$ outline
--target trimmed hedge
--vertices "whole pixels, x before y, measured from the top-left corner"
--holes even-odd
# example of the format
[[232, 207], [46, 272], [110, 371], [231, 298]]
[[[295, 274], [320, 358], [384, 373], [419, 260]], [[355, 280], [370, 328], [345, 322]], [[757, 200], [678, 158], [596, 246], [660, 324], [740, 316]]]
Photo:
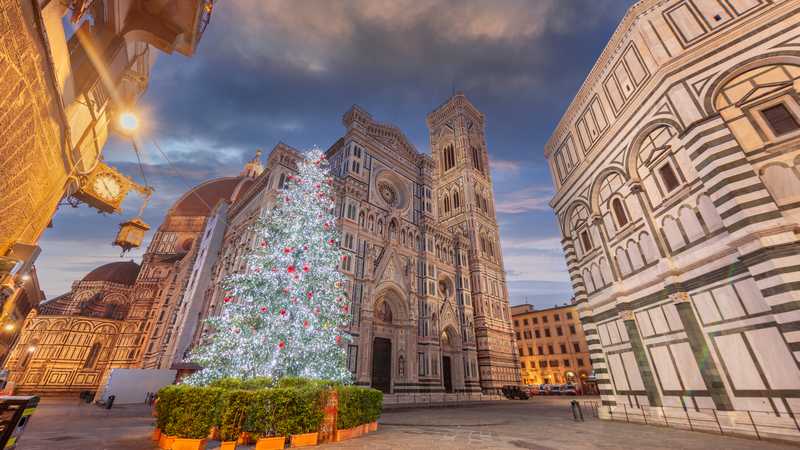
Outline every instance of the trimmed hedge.
[[323, 409], [330, 391], [336, 388], [339, 396], [339, 428], [348, 428], [377, 420], [381, 413], [383, 395], [380, 391], [362, 387], [346, 386], [336, 383], [296, 378], [286, 378], [278, 381], [277, 387], [271, 388], [258, 387], [265, 381], [245, 382], [234, 379], [226, 379], [207, 387], [180, 386], [169, 386], [159, 390], [157, 406], [157, 426], [168, 435], [189, 438], [205, 438], [212, 426], [219, 426], [221, 438], [228, 441], [237, 439], [242, 431], [250, 433], [255, 437], [300, 434], [320, 430], [324, 417]]
[[383, 399], [383, 392], [374, 389], [352, 386], [342, 386], [337, 388], [338, 394], [338, 409], [337, 428], [342, 429], [351, 428], [361, 424], [377, 421], [382, 411]]
[[157, 421], [158, 427], [168, 435], [186, 438], [199, 439], [207, 437], [210, 429], [218, 423], [222, 404], [222, 398], [225, 391], [219, 388], [186, 386], [170, 386], [159, 391], [159, 400], [157, 404], [158, 417]]

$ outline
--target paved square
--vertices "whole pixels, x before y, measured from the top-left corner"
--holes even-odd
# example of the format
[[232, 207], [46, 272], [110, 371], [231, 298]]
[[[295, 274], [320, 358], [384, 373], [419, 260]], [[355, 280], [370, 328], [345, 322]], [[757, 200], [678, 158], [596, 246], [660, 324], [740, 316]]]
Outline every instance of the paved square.
[[[798, 448], [792, 445], [652, 426], [603, 421], [591, 418], [587, 411], [586, 422], [576, 423], [571, 419], [568, 398], [535, 398], [528, 401], [507, 401], [460, 407], [440, 408], [396, 409], [385, 411], [381, 418], [379, 431], [355, 440], [322, 446], [331, 449], [525, 449], [536, 450], [559, 449], [728, 449], [733, 450], [756, 449], [773, 450]], [[145, 405], [120, 406], [107, 410], [75, 401], [44, 399], [35, 413], [29, 426], [20, 442], [19, 450], [151, 450], [156, 448], [149, 439], [154, 421]], [[218, 449], [216, 442], [208, 450]]]

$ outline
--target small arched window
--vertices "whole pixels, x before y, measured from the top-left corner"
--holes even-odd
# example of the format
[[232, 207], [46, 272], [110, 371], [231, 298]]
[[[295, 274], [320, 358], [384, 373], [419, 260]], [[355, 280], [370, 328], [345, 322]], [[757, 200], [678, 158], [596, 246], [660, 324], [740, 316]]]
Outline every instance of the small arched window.
[[458, 209], [460, 206], [460, 201], [459, 194], [458, 192], [454, 192], [453, 197], [453, 207], [454, 209]]
[[449, 213], [450, 209], [450, 200], [449, 196], [445, 196], [444, 201], [444, 211], [445, 213]]
[[624, 207], [620, 198], [614, 198], [612, 201], [612, 209], [617, 222], [620, 227], [625, 226], [629, 221], [626, 211]]

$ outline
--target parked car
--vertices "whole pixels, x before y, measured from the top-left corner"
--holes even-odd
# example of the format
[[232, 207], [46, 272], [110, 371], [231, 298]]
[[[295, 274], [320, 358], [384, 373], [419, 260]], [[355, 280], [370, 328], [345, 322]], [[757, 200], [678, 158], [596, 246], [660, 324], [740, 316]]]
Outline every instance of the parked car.
[[562, 393], [562, 386], [560, 385], [551, 385], [549, 391], [549, 395], [561, 395]]
[[525, 400], [529, 399], [529, 394], [519, 386], [513, 385], [507, 385], [502, 387], [502, 392], [505, 397], [509, 399], [516, 399]]
[[579, 394], [578, 393], [576, 387], [574, 384], [566, 384], [561, 387], [561, 395], [570, 395], [574, 396]]
[[525, 391], [527, 392], [529, 396], [543, 395], [543, 391], [541, 390], [540, 385], [529, 385], [525, 387]]

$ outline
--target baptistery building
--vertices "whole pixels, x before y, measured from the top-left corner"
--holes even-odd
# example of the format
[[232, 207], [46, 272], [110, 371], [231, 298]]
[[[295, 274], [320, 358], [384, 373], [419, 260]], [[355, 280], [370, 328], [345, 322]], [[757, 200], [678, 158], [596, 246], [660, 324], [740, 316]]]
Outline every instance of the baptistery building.
[[642, 0], [630, 8], [544, 148], [557, 190], [551, 204], [559, 219], [568, 267], [602, 397], [604, 417], [633, 409], [662, 418], [672, 408], [716, 414], [723, 426], [750, 428], [747, 410], [779, 417], [800, 413], [800, 241], [800, 10], [796, 1], [736, 0]]

